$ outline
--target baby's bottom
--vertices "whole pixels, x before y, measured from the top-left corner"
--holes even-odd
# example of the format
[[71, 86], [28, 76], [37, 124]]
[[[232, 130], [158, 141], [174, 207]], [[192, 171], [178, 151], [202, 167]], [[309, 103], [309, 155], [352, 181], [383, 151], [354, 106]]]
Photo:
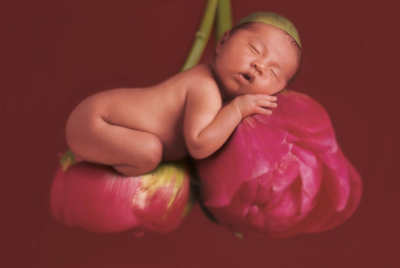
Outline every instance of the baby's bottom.
[[137, 176], [151, 171], [156, 168], [161, 161], [163, 148], [161, 141], [153, 134], [111, 124], [100, 118], [93, 118], [89, 122], [82, 120], [72, 120], [67, 123], [67, 139], [70, 149], [78, 156], [87, 161], [97, 163], [113, 166], [120, 173], [130, 176]]

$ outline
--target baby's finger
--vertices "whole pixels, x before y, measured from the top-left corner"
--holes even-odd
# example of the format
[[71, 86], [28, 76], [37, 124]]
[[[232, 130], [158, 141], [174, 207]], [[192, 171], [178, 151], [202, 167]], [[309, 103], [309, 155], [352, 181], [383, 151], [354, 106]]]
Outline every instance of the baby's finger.
[[255, 107], [255, 113], [260, 114], [272, 114], [272, 111], [268, 109], [260, 107]]
[[271, 101], [277, 101], [277, 97], [276, 96], [272, 96], [264, 94], [255, 94], [255, 95], [257, 99], [261, 99]]
[[277, 107], [277, 104], [274, 102], [273, 102], [266, 100], [261, 99], [257, 99], [255, 102], [256, 105], [260, 107], [268, 107], [273, 108]]

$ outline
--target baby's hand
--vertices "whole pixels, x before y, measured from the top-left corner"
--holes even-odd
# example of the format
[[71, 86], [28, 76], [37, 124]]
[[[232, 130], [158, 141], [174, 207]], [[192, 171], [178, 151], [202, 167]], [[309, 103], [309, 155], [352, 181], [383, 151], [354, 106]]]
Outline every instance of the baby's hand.
[[267, 108], [273, 108], [277, 106], [277, 105], [274, 101], [278, 100], [275, 96], [271, 96], [263, 94], [247, 94], [236, 97], [233, 101], [233, 104], [237, 106], [241, 114], [242, 118], [254, 114], [270, 114], [273, 112]]

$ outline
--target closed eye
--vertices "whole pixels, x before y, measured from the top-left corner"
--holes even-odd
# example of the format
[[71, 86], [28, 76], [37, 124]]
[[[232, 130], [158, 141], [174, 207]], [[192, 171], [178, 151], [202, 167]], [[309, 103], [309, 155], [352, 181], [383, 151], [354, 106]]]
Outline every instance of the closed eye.
[[275, 78], [277, 78], [276, 74], [275, 73], [271, 67], [270, 70], [270, 71]]
[[261, 55], [257, 49], [252, 45], [250, 43], [250, 46], [254, 52], [258, 55]]

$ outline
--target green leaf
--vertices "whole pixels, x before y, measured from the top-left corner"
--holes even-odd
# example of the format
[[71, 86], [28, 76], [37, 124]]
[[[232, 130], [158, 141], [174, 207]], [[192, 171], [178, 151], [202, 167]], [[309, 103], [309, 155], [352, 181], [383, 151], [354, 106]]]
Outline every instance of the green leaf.
[[60, 164], [62, 168], [62, 172], [63, 170], [64, 172], [72, 165], [76, 162], [75, 156], [73, 152], [71, 150], [67, 150], [67, 151], [63, 156], [60, 161]]

